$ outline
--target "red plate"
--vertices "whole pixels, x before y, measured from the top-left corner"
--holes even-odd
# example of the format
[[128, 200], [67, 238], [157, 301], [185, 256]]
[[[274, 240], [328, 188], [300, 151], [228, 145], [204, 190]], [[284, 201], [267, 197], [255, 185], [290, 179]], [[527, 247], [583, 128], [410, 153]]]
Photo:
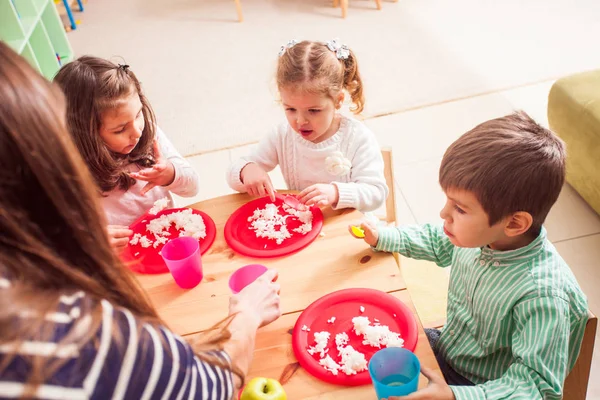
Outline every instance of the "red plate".
[[[153, 247], [143, 248], [140, 244], [134, 245], [129, 244], [123, 252], [121, 257], [128, 267], [135, 272], [145, 274], [158, 274], [168, 272], [168, 269], [159, 253], [164, 245], [160, 245], [155, 248]], [[206, 253], [213, 243], [216, 235], [216, 227], [214, 222], [206, 213], [192, 208], [192, 213], [202, 217], [206, 228], [206, 237], [199, 240], [201, 254]], [[146, 226], [150, 221], [164, 215], [166, 215], [188, 209], [186, 208], [178, 208], [164, 210], [155, 215], [146, 214], [128, 227], [135, 233], [139, 233], [143, 235], [147, 235]], [[172, 239], [179, 236], [178, 230], [172, 224], [169, 230]]]
[[291, 230], [300, 226], [301, 222], [296, 217], [288, 217], [286, 225], [292, 236], [284, 241], [279, 246], [274, 240], [263, 238], [257, 238], [254, 230], [249, 229], [250, 225], [248, 218], [253, 215], [254, 211], [258, 208], [264, 208], [269, 202], [281, 207], [284, 204], [282, 198], [277, 198], [273, 203], [268, 196], [248, 202], [233, 213], [228, 220], [225, 226], [224, 233], [225, 238], [229, 246], [235, 251], [246, 256], [258, 258], [269, 258], [285, 256], [297, 252], [310, 244], [320, 234], [323, 224], [323, 215], [321, 211], [318, 207], [312, 207], [311, 210], [313, 214], [313, 230], [304, 235]]
[[[314, 332], [327, 331], [331, 333], [328, 345], [328, 353], [334, 361], [339, 362], [340, 358], [335, 343], [335, 334], [346, 332], [350, 339], [348, 343], [356, 350], [364, 354], [368, 362], [372, 355], [380, 349], [362, 344], [363, 337], [355, 334], [353, 330], [352, 318], [358, 316], [366, 316], [373, 323], [375, 317], [383, 325], [387, 325], [391, 331], [399, 333], [404, 342], [404, 348], [414, 352], [417, 343], [418, 335], [417, 323], [413, 314], [409, 308], [397, 298], [384, 292], [372, 289], [358, 288], [337, 291], [329, 294], [314, 302], [302, 312], [294, 327], [292, 342], [295, 355], [301, 366], [318, 379], [334, 384], [348, 386], [356, 386], [372, 383], [368, 370], [350, 376], [340, 371], [337, 376], [326, 370], [319, 364], [320, 354], [310, 355], [307, 351], [308, 346], [314, 346]], [[333, 324], [326, 322], [332, 317], [337, 317]], [[305, 324], [311, 331], [301, 331]], [[365, 309], [364, 313], [359, 312], [362, 305]]]

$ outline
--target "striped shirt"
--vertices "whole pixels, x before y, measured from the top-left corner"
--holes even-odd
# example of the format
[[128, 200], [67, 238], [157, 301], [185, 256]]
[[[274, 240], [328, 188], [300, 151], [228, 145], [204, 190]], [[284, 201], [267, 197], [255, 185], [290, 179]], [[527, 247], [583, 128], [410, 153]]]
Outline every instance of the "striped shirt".
[[[0, 399], [20, 398], [24, 390], [24, 382], [28, 379], [30, 367], [27, 357], [32, 355], [45, 357], [51, 362], [61, 358], [64, 362], [58, 370], [52, 372], [37, 390], [34, 399], [215, 399], [228, 400], [232, 398], [234, 389], [231, 373], [197, 359], [188, 343], [164, 327], [156, 327], [140, 322], [127, 310], [114, 307], [106, 300], [101, 301], [102, 319], [99, 329], [90, 341], [82, 346], [58, 344], [68, 335], [89, 330], [90, 318], [87, 312], [95, 302], [81, 291], [72, 295], [61, 297], [58, 310], [44, 318], [52, 334], [49, 341], [26, 340], [17, 351], [17, 355], [0, 374]], [[15, 347], [5, 344], [0, 347], [0, 365], [4, 362], [7, 353], [13, 351]], [[229, 356], [223, 352], [213, 353], [230, 364]], [[9, 286], [6, 280], [0, 280], [0, 288]]]
[[525, 247], [510, 251], [496, 251], [489, 248], [460, 248], [453, 245], [443, 231], [443, 227], [435, 225], [380, 228], [377, 250], [399, 253], [410, 258], [432, 261], [442, 267], [452, 266], [448, 296], [447, 320], [436, 349], [453, 369], [477, 385], [473, 386], [451, 386], [456, 399], [561, 399], [564, 380], [577, 359], [587, 320], [587, 301], [570, 269], [547, 238], [544, 227], [536, 239]]

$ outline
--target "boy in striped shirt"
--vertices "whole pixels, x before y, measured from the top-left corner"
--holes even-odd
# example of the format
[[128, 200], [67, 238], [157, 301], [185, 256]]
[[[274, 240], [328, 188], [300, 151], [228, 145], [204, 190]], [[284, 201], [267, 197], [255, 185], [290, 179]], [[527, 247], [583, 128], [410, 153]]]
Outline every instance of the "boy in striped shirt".
[[564, 380], [577, 359], [587, 319], [587, 301], [570, 269], [547, 238], [543, 223], [560, 192], [565, 178], [565, 145], [556, 135], [539, 125], [522, 111], [511, 115], [485, 122], [462, 136], [447, 149], [441, 164], [438, 180], [448, 199], [440, 213], [444, 225], [381, 227], [368, 222], [364, 223], [365, 241], [377, 250], [399, 253], [408, 257], [432, 261], [442, 267], [452, 266], [448, 296], [447, 323], [442, 331], [428, 330], [428, 337], [445, 378], [441, 380], [424, 368], [423, 373], [431, 379], [429, 387], [413, 394], [405, 399], [561, 399]]

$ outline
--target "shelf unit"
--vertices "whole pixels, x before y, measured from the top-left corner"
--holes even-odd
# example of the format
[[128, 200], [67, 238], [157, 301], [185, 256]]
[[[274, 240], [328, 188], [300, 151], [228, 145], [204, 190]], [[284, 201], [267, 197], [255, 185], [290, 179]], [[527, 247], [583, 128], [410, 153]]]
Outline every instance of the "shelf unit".
[[0, 40], [4, 41], [17, 52], [25, 58], [47, 79], [52, 80], [62, 65], [73, 60], [74, 54], [66, 35], [62, 22], [54, 4], [53, 0], [0, 0]]

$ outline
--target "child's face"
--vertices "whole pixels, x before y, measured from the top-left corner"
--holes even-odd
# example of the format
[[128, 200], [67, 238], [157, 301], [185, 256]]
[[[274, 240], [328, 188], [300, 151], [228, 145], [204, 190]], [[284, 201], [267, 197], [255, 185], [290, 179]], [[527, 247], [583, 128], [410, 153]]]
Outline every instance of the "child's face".
[[136, 91], [120, 102], [118, 106], [103, 113], [100, 130], [100, 135], [106, 145], [111, 151], [122, 154], [129, 154], [135, 148], [141, 137], [145, 126], [145, 122], [142, 110], [142, 104]]
[[448, 189], [446, 192], [447, 201], [440, 213], [441, 218], [444, 219], [444, 231], [454, 245], [459, 247], [470, 248], [474, 248], [486, 246], [506, 239], [505, 228], [507, 223], [506, 219], [502, 219], [497, 223], [490, 227], [488, 216], [473, 193], [465, 190]]
[[336, 110], [343, 100], [343, 93], [340, 93], [337, 103], [329, 97], [321, 94], [315, 94], [287, 88], [281, 88], [280, 91], [282, 101], [288, 122], [295, 132], [299, 134], [305, 139], [315, 143], [322, 142], [335, 134], [339, 128], [339, 121], [336, 121]]

